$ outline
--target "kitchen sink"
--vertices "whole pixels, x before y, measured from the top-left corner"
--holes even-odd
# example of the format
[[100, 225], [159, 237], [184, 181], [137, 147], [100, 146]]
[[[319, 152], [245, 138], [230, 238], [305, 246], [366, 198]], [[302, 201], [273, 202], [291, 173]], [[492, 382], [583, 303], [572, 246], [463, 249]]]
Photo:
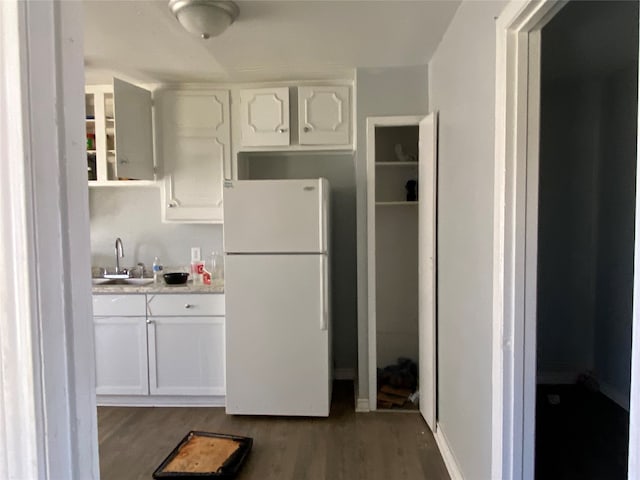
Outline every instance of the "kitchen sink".
[[153, 283], [153, 278], [132, 278], [120, 279], [98, 278], [92, 278], [92, 285], [135, 285], [140, 286], [147, 285]]
[[147, 285], [153, 283], [153, 278], [130, 278], [128, 279], [122, 280], [125, 284], [138, 285]]

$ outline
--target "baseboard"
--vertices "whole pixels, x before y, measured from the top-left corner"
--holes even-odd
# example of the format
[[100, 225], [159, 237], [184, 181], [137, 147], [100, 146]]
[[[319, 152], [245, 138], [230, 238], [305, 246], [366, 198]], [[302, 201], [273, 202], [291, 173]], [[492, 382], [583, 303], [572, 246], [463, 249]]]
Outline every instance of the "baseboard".
[[629, 413], [630, 407], [630, 397], [622, 392], [618, 389], [607, 383], [603, 382], [599, 382], [600, 389], [602, 393]]
[[333, 374], [334, 380], [354, 380], [356, 377], [355, 368], [335, 368]]
[[536, 380], [537, 384], [558, 385], [566, 385], [575, 384], [581, 372], [538, 372]]
[[451, 480], [463, 480], [464, 478], [449, 444], [449, 443], [439, 423], [437, 424], [435, 429], [434, 436], [441, 455], [443, 459]]
[[128, 395], [97, 395], [96, 400], [97, 406], [158, 407], [225, 407], [226, 403], [226, 396], [190, 396], [138, 395], [134, 396]]
[[370, 408], [369, 401], [368, 397], [360, 397], [359, 386], [357, 379], [354, 382], [355, 411], [358, 413], [367, 413], [371, 411]]
[[356, 407], [355, 411], [359, 413], [366, 413], [370, 412], [370, 409], [369, 402], [368, 398], [356, 398]]

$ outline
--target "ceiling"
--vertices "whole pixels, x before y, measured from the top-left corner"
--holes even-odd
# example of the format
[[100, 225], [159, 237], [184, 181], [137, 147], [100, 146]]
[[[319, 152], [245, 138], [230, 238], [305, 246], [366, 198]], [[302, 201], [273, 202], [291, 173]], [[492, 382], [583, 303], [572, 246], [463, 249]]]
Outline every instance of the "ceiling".
[[351, 78], [355, 68], [419, 65], [428, 63], [459, 5], [459, 0], [431, 1], [336, 1], [299, 0], [295, 1], [237, 1], [241, 13], [235, 23], [219, 37], [203, 40], [186, 32], [168, 10], [168, 0], [84, 0], [86, 80], [88, 84], [110, 83], [112, 75], [144, 83], [226, 82]]

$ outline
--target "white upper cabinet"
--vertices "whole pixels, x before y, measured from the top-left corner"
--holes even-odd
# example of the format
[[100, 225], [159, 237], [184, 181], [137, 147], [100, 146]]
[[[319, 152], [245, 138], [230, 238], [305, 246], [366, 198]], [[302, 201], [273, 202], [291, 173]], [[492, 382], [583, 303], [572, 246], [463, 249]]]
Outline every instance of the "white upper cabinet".
[[257, 147], [265, 147], [273, 151], [277, 147], [288, 147], [284, 150], [312, 150], [330, 147], [334, 149], [349, 148], [351, 140], [350, 132], [351, 114], [350, 86], [325, 85], [321, 86], [278, 87], [240, 90], [239, 125], [241, 146], [253, 150]]
[[277, 88], [245, 89], [240, 91], [241, 131], [242, 146], [287, 146], [290, 142], [289, 109], [289, 87], [280, 87]]
[[133, 184], [130, 180], [154, 180], [155, 176], [153, 153], [152, 107], [151, 92], [118, 79], [114, 78], [113, 85], [93, 86], [87, 88], [85, 93], [88, 171], [90, 184], [112, 185]]
[[145, 179], [150, 180], [154, 179], [152, 118], [151, 113], [152, 102], [151, 97], [151, 92], [118, 79], [114, 78], [113, 82], [114, 94], [114, 106], [116, 161], [117, 177], [127, 179]]
[[343, 145], [349, 143], [350, 108], [349, 87], [343, 86], [307, 86], [298, 88], [298, 132], [300, 145]]
[[225, 90], [163, 91], [160, 96], [159, 113], [161, 128], [160, 136], [164, 171], [164, 198], [163, 217], [165, 221], [189, 223], [222, 223], [222, 186], [225, 178], [231, 178], [229, 93]]

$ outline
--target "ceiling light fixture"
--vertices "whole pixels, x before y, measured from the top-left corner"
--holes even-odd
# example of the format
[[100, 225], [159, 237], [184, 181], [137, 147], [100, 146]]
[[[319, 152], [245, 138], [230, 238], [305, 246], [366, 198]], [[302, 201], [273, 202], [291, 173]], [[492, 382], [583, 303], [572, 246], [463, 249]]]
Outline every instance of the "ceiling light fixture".
[[239, 13], [239, 9], [237, 5], [230, 1], [202, 0], [169, 0], [169, 7], [177, 19], [187, 31], [196, 34], [205, 39], [219, 35], [225, 31], [235, 20]]

